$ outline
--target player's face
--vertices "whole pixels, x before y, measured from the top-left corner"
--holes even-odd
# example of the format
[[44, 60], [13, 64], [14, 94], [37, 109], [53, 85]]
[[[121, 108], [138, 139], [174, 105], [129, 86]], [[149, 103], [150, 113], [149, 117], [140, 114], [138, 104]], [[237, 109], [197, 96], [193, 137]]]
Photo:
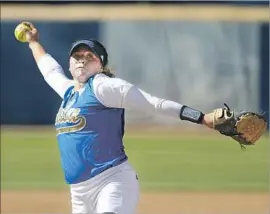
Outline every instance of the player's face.
[[80, 47], [74, 52], [70, 58], [70, 72], [74, 79], [81, 83], [85, 83], [91, 76], [101, 71], [101, 66], [100, 59], [91, 52], [87, 47], [83, 46], [81, 47]]

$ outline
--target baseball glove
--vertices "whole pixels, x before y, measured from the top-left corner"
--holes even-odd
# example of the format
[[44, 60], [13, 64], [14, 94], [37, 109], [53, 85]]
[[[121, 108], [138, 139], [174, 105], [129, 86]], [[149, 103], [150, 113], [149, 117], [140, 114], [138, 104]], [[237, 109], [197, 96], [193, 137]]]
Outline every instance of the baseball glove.
[[229, 108], [225, 103], [225, 108], [220, 108], [213, 111], [214, 116], [213, 123], [213, 128], [218, 131], [222, 134], [230, 137], [237, 141], [240, 145], [242, 149], [246, 149], [244, 145], [255, 145], [256, 141], [261, 137], [266, 130], [267, 126], [267, 123], [265, 119], [262, 114], [256, 113], [249, 111], [243, 111], [239, 113], [236, 113]]

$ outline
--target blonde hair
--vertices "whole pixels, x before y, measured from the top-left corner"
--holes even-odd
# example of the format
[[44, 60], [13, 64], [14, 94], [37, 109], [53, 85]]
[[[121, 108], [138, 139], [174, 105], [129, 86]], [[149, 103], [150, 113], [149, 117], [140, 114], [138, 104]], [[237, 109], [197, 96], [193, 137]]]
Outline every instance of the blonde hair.
[[101, 73], [102, 73], [108, 76], [109, 77], [113, 78], [114, 77], [116, 76], [112, 73], [110, 68], [106, 67], [104, 67]]

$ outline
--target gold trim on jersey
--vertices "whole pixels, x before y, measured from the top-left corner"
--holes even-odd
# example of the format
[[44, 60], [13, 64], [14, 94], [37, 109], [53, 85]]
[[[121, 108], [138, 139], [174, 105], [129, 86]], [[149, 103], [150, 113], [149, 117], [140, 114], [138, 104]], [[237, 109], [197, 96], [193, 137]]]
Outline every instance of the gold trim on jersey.
[[80, 110], [79, 108], [72, 108], [68, 109], [60, 108], [58, 113], [57, 114], [56, 118], [55, 125], [59, 125], [65, 123], [72, 123], [72, 125], [63, 127], [56, 128], [57, 135], [60, 134], [66, 133], [79, 131], [83, 129], [85, 127], [86, 123], [86, 119], [84, 116], [80, 115], [79, 116]]
[[61, 127], [56, 129], [57, 133], [57, 135], [61, 134], [66, 133], [74, 132], [82, 130], [85, 126], [86, 125], [86, 121], [85, 117], [81, 116], [79, 116], [78, 119], [79, 123], [75, 125], [65, 127]]

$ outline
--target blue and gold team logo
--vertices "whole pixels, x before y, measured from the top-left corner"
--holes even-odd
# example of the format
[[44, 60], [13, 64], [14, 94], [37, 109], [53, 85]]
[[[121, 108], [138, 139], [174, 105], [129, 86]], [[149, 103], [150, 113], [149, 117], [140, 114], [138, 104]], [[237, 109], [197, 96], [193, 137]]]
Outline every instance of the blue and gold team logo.
[[55, 123], [57, 134], [57, 135], [60, 134], [74, 132], [82, 130], [85, 126], [86, 124], [86, 120], [84, 116], [80, 115], [79, 116], [80, 110], [79, 108], [70, 108], [68, 109], [60, 108], [57, 114]]

